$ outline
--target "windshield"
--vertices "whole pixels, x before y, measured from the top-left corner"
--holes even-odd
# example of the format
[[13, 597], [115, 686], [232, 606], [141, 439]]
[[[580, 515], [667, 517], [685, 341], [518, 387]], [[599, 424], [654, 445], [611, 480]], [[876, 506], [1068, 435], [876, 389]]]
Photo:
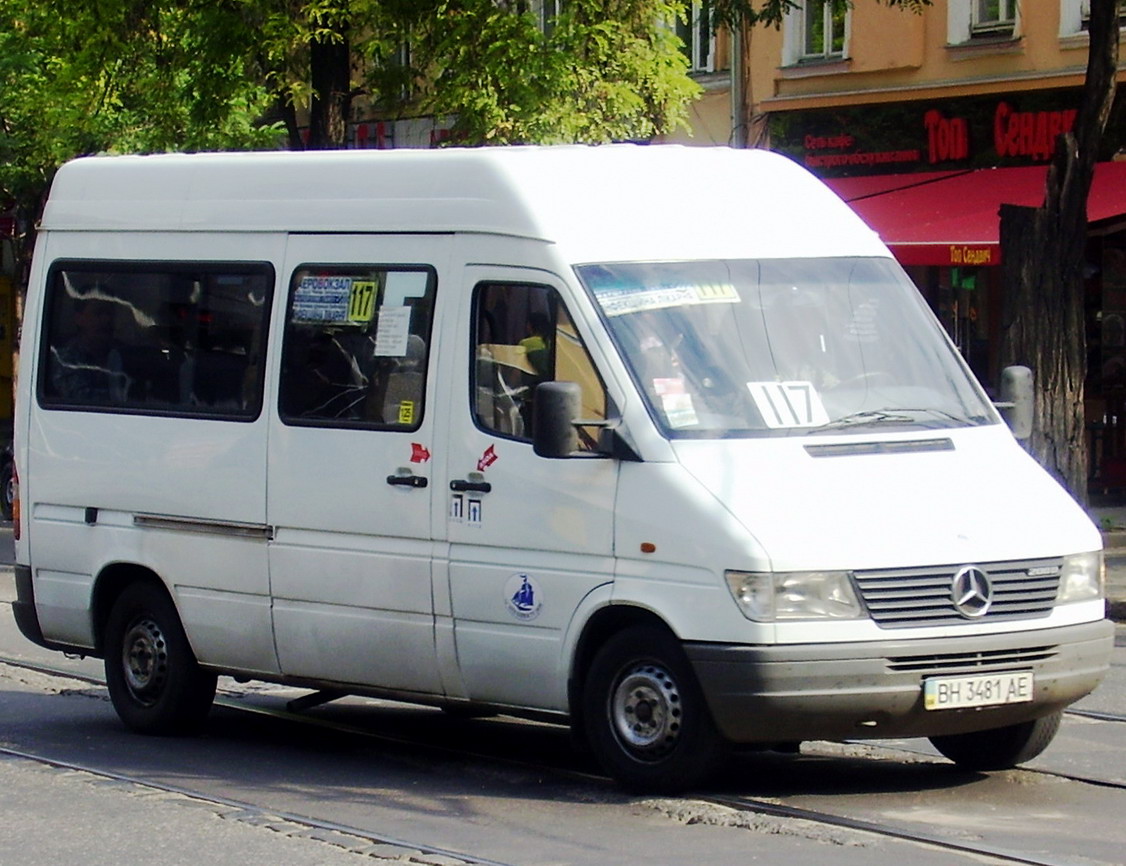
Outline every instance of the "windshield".
[[993, 423], [996, 416], [971, 379], [912, 284], [892, 260], [877, 258], [817, 258], [584, 265], [575, 270], [593, 295], [652, 413], [669, 436], [704, 437], [807, 434], [885, 428], [939, 428]]

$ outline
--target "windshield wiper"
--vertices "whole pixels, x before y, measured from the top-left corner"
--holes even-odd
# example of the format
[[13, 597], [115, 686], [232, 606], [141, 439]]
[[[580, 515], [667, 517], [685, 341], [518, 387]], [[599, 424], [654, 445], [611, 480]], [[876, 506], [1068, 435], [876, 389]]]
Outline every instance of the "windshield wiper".
[[[976, 422], [939, 409], [931, 408], [888, 408], [876, 410], [864, 410], [852, 413], [814, 428], [810, 432], [830, 431], [860, 426], [871, 426], [890, 423], [897, 424], [925, 424], [926, 420], [917, 416], [927, 414], [933, 420], [952, 422], [956, 425], [972, 425]], [[927, 426], [947, 426], [947, 424], [932, 424]]]
[[814, 428], [809, 432], [818, 432], [860, 426], [876, 425], [886, 423], [904, 423], [911, 424], [915, 423], [915, 418], [887, 410], [864, 410], [847, 415]]

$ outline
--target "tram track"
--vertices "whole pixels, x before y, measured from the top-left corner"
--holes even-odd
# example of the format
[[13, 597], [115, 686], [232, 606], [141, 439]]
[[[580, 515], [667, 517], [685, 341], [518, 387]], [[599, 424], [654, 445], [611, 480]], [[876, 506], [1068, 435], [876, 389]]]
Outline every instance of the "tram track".
[[[793, 806], [752, 797], [702, 793], [687, 795], [692, 801], [781, 820], [799, 820], [869, 836], [896, 840], [965, 856], [979, 861], [1028, 866], [1062, 866], [1073, 861], [1007, 849], [982, 842], [953, 839], [907, 827], [859, 819], [824, 811]], [[0, 746], [1, 754], [187, 797], [213, 804], [217, 808], [252, 815], [268, 814], [300, 829], [325, 831], [371, 845], [391, 846], [485, 866], [512, 866], [500, 862], [393, 837], [300, 814], [282, 813], [250, 803], [218, 797], [142, 777], [116, 773]], [[489, 752], [445, 746], [426, 739], [393, 735], [286, 709], [251, 704], [241, 697], [228, 696], [219, 691], [215, 704], [229, 710], [314, 727], [399, 747], [422, 748], [430, 752], [497, 763], [547, 773], [578, 782], [608, 786], [614, 784], [606, 777], [569, 768], [521, 760]], [[0, 663], [48, 676], [71, 679], [104, 689], [106, 683], [100, 677], [0, 655]], [[1076, 782], [1126, 791], [1126, 784], [1033, 768], [1022, 768], [1022, 772], [1041, 774]], [[1069, 714], [1105, 722], [1126, 722], [1125, 715], [1073, 709]], [[918, 753], [896, 746], [887, 748], [891, 751]], [[879, 744], [864, 741], [869, 748]]]
[[[465, 853], [378, 833], [360, 828], [296, 813], [269, 809], [241, 800], [217, 796], [135, 775], [113, 772], [83, 764], [0, 746], [0, 756], [24, 760], [58, 769], [84, 774], [99, 779], [181, 797], [210, 806], [222, 817], [267, 827], [272, 830], [294, 836], [318, 831], [333, 834], [332, 844], [379, 859], [405, 863], [418, 862], [413, 855], [428, 857], [440, 856], [451, 864], [457, 863], [466, 866], [515, 866], [509, 863], [476, 857]], [[386, 846], [387, 857], [381, 857], [367, 850], [372, 846]]]
[[975, 858], [990, 858], [993, 862], [1029, 866], [1065, 866], [1075, 861], [1019, 852], [980, 842], [964, 842], [913, 829], [897, 828], [892, 825], [867, 821], [820, 811], [779, 804], [752, 798], [725, 796], [708, 796], [700, 799], [713, 804], [773, 817], [811, 821], [856, 832], [896, 839], [969, 856]]

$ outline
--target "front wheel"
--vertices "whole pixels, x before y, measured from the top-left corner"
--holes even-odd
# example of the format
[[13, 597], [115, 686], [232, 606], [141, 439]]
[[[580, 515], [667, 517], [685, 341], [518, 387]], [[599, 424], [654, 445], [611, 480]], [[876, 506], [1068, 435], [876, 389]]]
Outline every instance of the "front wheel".
[[595, 655], [588, 674], [582, 700], [585, 728], [591, 749], [604, 768], [629, 790], [673, 793], [699, 784], [716, 769], [726, 745], [716, 729], [690, 665], [678, 641], [669, 632], [654, 626], [631, 627], [612, 637]]
[[968, 770], [983, 771], [1009, 769], [1034, 758], [1044, 751], [1057, 733], [1063, 712], [1057, 712], [1035, 720], [1005, 727], [969, 733], [931, 737], [930, 741], [938, 751], [960, 767]]
[[104, 646], [106, 679], [111, 700], [120, 718], [133, 731], [148, 734], [177, 734], [189, 732], [201, 726], [213, 702], [217, 676], [203, 670], [196, 661], [173, 604], [163, 588], [147, 583], [134, 583], [124, 590], [112, 606], [106, 625]]

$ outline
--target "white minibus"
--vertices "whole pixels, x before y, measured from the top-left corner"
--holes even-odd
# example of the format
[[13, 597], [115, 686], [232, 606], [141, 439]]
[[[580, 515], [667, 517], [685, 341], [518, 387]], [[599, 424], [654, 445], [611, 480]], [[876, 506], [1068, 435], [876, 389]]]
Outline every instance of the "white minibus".
[[760, 150], [622, 146], [91, 157], [66, 164], [55, 178], [38, 236], [24, 317], [15, 435], [18, 494], [15, 618], [25, 636], [50, 649], [103, 658], [112, 703], [128, 728], [153, 734], [192, 730], [205, 719], [220, 675], [425, 704], [465, 713], [501, 713], [569, 723], [611, 775], [632, 789], [672, 790], [700, 784], [731, 748], [789, 747], [809, 739], [928, 737], [953, 762], [976, 769], [1006, 768], [1037, 755], [1055, 734], [1063, 708], [1092, 690], [1108, 668], [1114, 629], [1104, 617], [1101, 537], [1080, 506], [1026, 454], [886, 246], [819, 181], [786, 158]]

